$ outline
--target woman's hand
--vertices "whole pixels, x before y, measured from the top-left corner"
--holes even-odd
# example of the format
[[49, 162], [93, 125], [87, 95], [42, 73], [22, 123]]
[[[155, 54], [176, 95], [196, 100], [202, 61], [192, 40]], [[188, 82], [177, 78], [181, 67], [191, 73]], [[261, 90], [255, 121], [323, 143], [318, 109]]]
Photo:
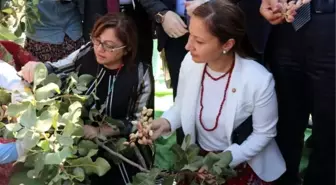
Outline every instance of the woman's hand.
[[151, 138], [153, 141], [155, 140], [164, 134], [169, 133], [171, 129], [169, 121], [163, 118], [158, 118], [160, 119], [154, 120], [153, 121], [151, 125], [151, 129], [153, 132], [153, 134]]
[[205, 184], [209, 185], [213, 185], [216, 184], [216, 177], [209, 173], [207, 167], [204, 166], [202, 167], [198, 170], [197, 176], [200, 180], [205, 182]]
[[273, 25], [276, 25], [284, 22], [285, 21], [289, 23], [293, 22], [295, 18], [296, 12], [299, 8], [306, 4], [310, 2], [312, 0], [298, 0], [296, 1], [292, 0], [288, 2], [286, 1], [288, 0], [262, 0], [262, 3], [260, 8], [260, 12], [263, 17], [269, 22]]
[[92, 139], [96, 138], [99, 134], [99, 127], [94, 127], [90, 125], [84, 125], [84, 138], [88, 139]]
[[31, 61], [29, 62], [23, 66], [21, 70], [18, 74], [25, 80], [30, 83], [32, 83], [34, 79], [34, 73], [36, 65], [40, 63], [40, 62]]

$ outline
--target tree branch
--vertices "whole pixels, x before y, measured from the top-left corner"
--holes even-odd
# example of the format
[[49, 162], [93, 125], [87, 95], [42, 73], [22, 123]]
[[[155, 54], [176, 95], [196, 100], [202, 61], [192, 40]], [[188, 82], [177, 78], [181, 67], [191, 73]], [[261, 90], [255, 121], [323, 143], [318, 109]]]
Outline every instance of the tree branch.
[[144, 167], [146, 169], [148, 169], [146, 163], [146, 162], [139, 149], [137, 146], [134, 147], [135, 153], [140, 162], [143, 168]]
[[150, 171], [144, 168], [138, 164], [128, 159], [122, 155], [112, 150], [106, 146], [96, 138], [95, 141], [98, 145], [104, 149], [112, 155], [113, 155], [119, 158], [129, 164], [137, 168], [143, 172], [148, 172], [146, 173], [150, 172]]

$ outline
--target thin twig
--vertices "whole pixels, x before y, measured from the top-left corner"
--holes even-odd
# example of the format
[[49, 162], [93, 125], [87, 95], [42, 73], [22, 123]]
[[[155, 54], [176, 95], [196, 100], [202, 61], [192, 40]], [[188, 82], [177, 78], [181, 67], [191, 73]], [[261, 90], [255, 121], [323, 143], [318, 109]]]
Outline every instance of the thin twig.
[[147, 164], [146, 166], [146, 162], [139, 149], [136, 145], [134, 148], [136, 156], [137, 156], [142, 166], [146, 169], [148, 169]]
[[143, 172], [145, 172], [149, 173], [150, 171], [144, 168], [138, 164], [128, 159], [122, 155], [112, 150], [106, 146], [96, 138], [95, 141], [98, 145], [104, 149], [112, 155], [113, 155], [119, 158], [129, 164], [137, 168]]

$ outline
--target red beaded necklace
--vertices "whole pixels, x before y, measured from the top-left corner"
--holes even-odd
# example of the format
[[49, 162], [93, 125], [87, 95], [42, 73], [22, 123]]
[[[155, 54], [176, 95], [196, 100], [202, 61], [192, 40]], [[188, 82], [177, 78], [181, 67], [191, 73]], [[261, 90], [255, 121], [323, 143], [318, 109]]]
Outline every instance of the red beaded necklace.
[[[201, 84], [201, 89], [200, 106], [201, 106], [199, 115], [199, 119], [201, 126], [202, 124], [203, 129], [209, 132], [214, 131], [218, 126], [219, 118], [221, 114], [224, 103], [226, 99], [227, 91], [230, 83], [231, 77], [232, 72], [234, 67], [234, 63], [233, 61], [232, 65], [227, 73], [224, 74], [219, 77], [216, 78], [210, 75], [206, 69], [207, 67], [207, 65], [204, 67]], [[215, 126], [212, 128], [206, 128], [204, 124], [203, 125], [202, 116], [204, 107], [203, 104], [204, 87], [204, 83], [205, 75], [206, 73], [212, 80], [217, 81], [220, 79], [224, 78], [227, 74], [229, 75], [228, 78], [226, 86], [224, 92], [224, 96], [221, 103], [219, 111], [216, 118]]]

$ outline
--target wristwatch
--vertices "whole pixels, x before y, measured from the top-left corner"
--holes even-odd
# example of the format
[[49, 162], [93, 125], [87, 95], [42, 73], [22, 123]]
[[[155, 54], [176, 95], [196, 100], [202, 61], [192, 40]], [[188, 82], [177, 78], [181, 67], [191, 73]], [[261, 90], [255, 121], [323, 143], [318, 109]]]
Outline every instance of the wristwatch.
[[155, 17], [155, 21], [160, 24], [162, 24], [164, 21], [165, 14], [169, 11], [167, 10], [163, 11], [162, 11], [156, 14]]

